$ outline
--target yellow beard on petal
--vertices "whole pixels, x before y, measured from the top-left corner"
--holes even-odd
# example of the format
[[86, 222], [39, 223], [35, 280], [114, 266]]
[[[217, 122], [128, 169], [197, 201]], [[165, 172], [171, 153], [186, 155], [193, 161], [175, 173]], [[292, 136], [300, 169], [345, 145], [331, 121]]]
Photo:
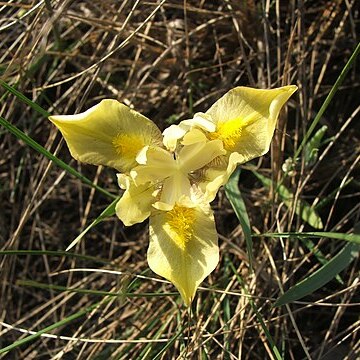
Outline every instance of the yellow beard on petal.
[[172, 210], [167, 213], [166, 217], [167, 223], [170, 228], [176, 235], [173, 239], [176, 244], [183, 250], [186, 248], [186, 245], [193, 235], [193, 226], [196, 218], [195, 209], [186, 207], [180, 206], [176, 204]]
[[208, 137], [212, 140], [218, 139], [222, 141], [224, 148], [228, 151], [232, 151], [233, 149], [240, 140], [242, 131], [242, 127], [243, 125], [241, 120], [239, 118], [231, 120], [221, 123], [217, 125], [216, 131], [208, 134]]
[[118, 155], [133, 159], [136, 157], [139, 152], [145, 145], [144, 139], [138, 135], [119, 134], [113, 138], [112, 143], [115, 149], [115, 150]]

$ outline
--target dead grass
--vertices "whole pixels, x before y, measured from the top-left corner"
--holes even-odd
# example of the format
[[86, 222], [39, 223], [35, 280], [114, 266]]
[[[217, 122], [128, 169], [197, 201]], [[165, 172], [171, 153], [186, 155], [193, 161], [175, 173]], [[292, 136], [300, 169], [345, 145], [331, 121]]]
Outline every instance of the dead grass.
[[[162, 129], [171, 123], [205, 110], [220, 96], [234, 86], [274, 87], [292, 83], [300, 87], [281, 117], [270, 154], [253, 163], [261, 173], [275, 180], [283, 177], [282, 164], [294, 152], [358, 41], [359, 15], [355, 0], [282, 2], [278, 1], [108, 1], [34, 1], [0, 2], [0, 69], [2, 78], [51, 113], [71, 114], [88, 108], [104, 98], [116, 98], [152, 119]], [[283, 357], [287, 359], [354, 359], [359, 356], [358, 279], [358, 259], [341, 276], [342, 284], [335, 280], [300, 302], [281, 308], [271, 308], [282, 287], [286, 289], [321, 266], [314, 254], [299, 240], [254, 239], [255, 273], [249, 272], [243, 232], [222, 191], [214, 203], [221, 246], [221, 262], [199, 291], [190, 313], [182, 305], [173, 287], [150, 272], [146, 262], [148, 238], [146, 223], [126, 228], [114, 217], [94, 228], [76, 249], [76, 253], [94, 257], [94, 259], [34, 254], [1, 256], [0, 324], [1, 348], [97, 303], [98, 307], [80, 318], [55, 329], [3, 356], [7, 359], [256, 359], [273, 358], [269, 343], [249, 302], [253, 300]], [[63, 251], [78, 234], [111, 201], [50, 163], [4, 129], [0, 127], [0, 243], [2, 250], [24, 250]], [[359, 79], [355, 65], [320, 122], [328, 127], [326, 137], [329, 141], [320, 148], [317, 163], [306, 167], [303, 155], [296, 164], [293, 176], [286, 178], [285, 184], [297, 197], [315, 205], [327, 198], [326, 204], [317, 209], [327, 231], [349, 232], [359, 227], [360, 204], [359, 159], [359, 130], [355, 121], [359, 111]], [[1, 101], [1, 115], [94, 181], [114, 194], [119, 193], [114, 170], [75, 164], [55, 128], [44, 118], [10, 94]], [[243, 166], [240, 187], [254, 233], [312, 230], [276, 194], [272, 194]], [[344, 243], [322, 238], [316, 246], [330, 259]], [[55, 286], [114, 292], [120, 296], [63, 291]], [[30, 280], [50, 286], [46, 289], [24, 282]]]

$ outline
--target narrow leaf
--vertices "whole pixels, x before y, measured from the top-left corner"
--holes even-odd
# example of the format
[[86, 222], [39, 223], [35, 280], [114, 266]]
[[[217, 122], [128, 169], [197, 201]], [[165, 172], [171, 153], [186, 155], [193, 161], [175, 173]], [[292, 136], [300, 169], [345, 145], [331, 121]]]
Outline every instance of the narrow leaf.
[[238, 184], [240, 173], [240, 169], [239, 169], [233, 173], [228, 182], [225, 186], [225, 193], [230, 202], [239, 221], [243, 231], [246, 243], [247, 250], [249, 261], [251, 272], [253, 268], [253, 246], [251, 232], [251, 227], [248, 215], [245, 204], [240, 191]]
[[45, 117], [51, 116], [50, 115], [50, 113], [49, 113], [39, 105], [28, 98], [20, 92], [13, 87], [8, 84], [4, 81], [0, 79], [0, 85], [9, 92], [16, 96], [17, 98], [26, 104]]
[[91, 222], [89, 226], [88, 226], [76, 237], [66, 249], [66, 251], [70, 250], [71, 248], [75, 246], [90, 229], [98, 224], [107, 218], [113, 216], [115, 213], [115, 209], [116, 205], [120, 198], [116, 198], [112, 203], [108, 205], [105, 209], [95, 220]]
[[299, 156], [301, 152], [322, 116], [329, 105], [332, 99], [342, 83], [351, 67], [355, 62], [358, 55], [360, 51], [360, 43], [358, 43], [347, 63], [345, 65], [326, 98], [320, 109], [306, 133], [299, 147], [294, 155], [294, 160]]
[[307, 295], [312, 293], [323, 286], [330, 281], [350, 264], [354, 259], [358, 257], [360, 246], [352, 243], [348, 243], [343, 248], [336, 256], [329, 260], [327, 264], [323, 266], [314, 273], [298, 283], [286, 292], [276, 301], [274, 306], [281, 306], [302, 298]]
[[325, 125], [321, 127], [307, 143], [304, 149], [305, 165], [309, 166], [313, 165], [316, 161], [318, 157], [318, 152], [320, 145], [321, 147], [321, 142], [324, 135], [327, 130], [327, 126]]

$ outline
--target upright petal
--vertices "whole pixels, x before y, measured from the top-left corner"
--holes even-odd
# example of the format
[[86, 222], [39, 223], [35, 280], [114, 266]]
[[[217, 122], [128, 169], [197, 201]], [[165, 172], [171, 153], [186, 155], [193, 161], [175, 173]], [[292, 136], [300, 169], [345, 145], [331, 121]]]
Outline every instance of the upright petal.
[[204, 195], [204, 199], [209, 202], [212, 202], [215, 198], [219, 188], [227, 183], [231, 175], [234, 171], [238, 164], [242, 163], [243, 157], [235, 152], [230, 154], [230, 156], [222, 156], [217, 158], [211, 163], [203, 169], [201, 171], [199, 176], [197, 180], [197, 184], [200, 189]]
[[118, 174], [119, 187], [126, 189], [123, 195], [116, 205], [116, 213], [119, 219], [123, 222], [125, 226], [130, 226], [142, 222], [149, 217], [152, 209], [152, 205], [156, 200], [155, 196], [156, 190], [154, 186], [148, 183], [138, 186], [136, 186], [131, 178], [123, 174]]
[[189, 306], [194, 298], [196, 290], [199, 285], [215, 268], [219, 260], [219, 250], [217, 242], [217, 235], [213, 215], [209, 205], [203, 207], [197, 204], [190, 205], [178, 203], [169, 211], [157, 211], [150, 218], [150, 241], [147, 258], [150, 268], [156, 273], [172, 282], [178, 289], [186, 305]]
[[226, 153], [223, 147], [223, 143], [219, 140], [212, 140], [214, 141], [202, 142], [198, 142], [191, 145], [183, 146], [179, 153], [178, 158], [179, 167], [181, 168], [183, 172], [187, 174], [203, 167], [217, 157]]
[[229, 153], [236, 152], [242, 155], [243, 163], [264, 154], [268, 151], [280, 111], [283, 106], [290, 97], [298, 88], [293, 85], [280, 88], [265, 90], [242, 87], [238, 87], [231, 90], [213, 104], [206, 114], [210, 116], [213, 121], [216, 125], [216, 130], [208, 135], [210, 139], [219, 139], [223, 141], [224, 147]]
[[122, 172], [127, 172], [136, 165], [135, 159], [140, 150], [145, 146], [150, 145], [161, 145], [162, 139], [161, 132], [153, 122], [144, 116], [115, 100], [108, 99], [103, 101], [86, 111], [76, 115], [58, 115], [49, 117], [50, 121], [60, 130], [66, 141], [72, 156], [79, 161], [96, 165], [104, 165], [112, 167]]
[[137, 162], [141, 164], [132, 169], [130, 173], [136, 184], [142, 184], [148, 182], [158, 182], [173, 174], [177, 169], [173, 154], [166, 150], [159, 147], [149, 147], [143, 149], [139, 154], [137, 158]]

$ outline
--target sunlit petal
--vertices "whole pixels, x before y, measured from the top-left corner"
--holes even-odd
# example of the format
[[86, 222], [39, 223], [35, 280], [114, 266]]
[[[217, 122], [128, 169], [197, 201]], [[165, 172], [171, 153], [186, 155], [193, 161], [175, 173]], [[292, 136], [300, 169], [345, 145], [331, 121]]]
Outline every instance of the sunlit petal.
[[206, 114], [210, 116], [213, 121], [216, 125], [216, 130], [208, 136], [211, 139], [219, 139], [223, 141], [225, 149], [229, 152], [237, 152], [243, 156], [243, 162], [249, 161], [253, 158], [263, 155], [268, 151], [278, 117], [281, 109], [286, 102], [296, 90], [296, 86], [291, 85], [275, 89], [265, 90], [242, 87], [238, 87], [231, 90], [213, 104]]
[[187, 132], [184, 136], [181, 142], [182, 145], [191, 145], [200, 142], [204, 142], [208, 140], [204, 132], [203, 131], [196, 128], [193, 128]]
[[223, 144], [221, 140], [213, 140], [215, 141], [202, 142], [198, 142], [191, 145], [185, 146], [180, 150], [178, 157], [178, 161], [181, 168], [185, 173], [189, 173], [198, 169], [204, 166], [210, 162], [215, 158], [226, 153], [223, 147]]
[[238, 164], [242, 163], [243, 158], [240, 154], [236, 153], [231, 153], [229, 157], [224, 156], [216, 159], [206, 167], [202, 171], [197, 183], [199, 187], [204, 195], [204, 200], [210, 202], [214, 200], [218, 191], [221, 186], [225, 185], [236, 168]]
[[213, 215], [209, 206], [204, 208], [199, 206], [187, 207], [177, 204], [169, 211], [158, 211], [150, 217], [150, 241], [147, 258], [150, 267], [154, 272], [172, 282], [178, 289], [186, 305], [189, 306], [194, 298], [196, 290], [199, 285], [215, 268], [219, 260], [219, 250], [217, 242], [217, 235]]
[[[189, 130], [198, 128], [208, 132], [211, 132], [215, 131], [216, 127], [210, 116], [204, 113], [196, 113], [192, 119], [183, 120], [177, 125], [172, 125], [163, 131], [163, 143], [170, 151], [174, 151], [176, 148], [180, 139], [184, 138], [182, 142], [183, 145], [189, 145], [196, 142], [200, 141], [199, 137], [195, 138], [194, 136], [202, 136], [199, 132], [192, 133], [191, 137], [188, 136]], [[184, 135], [186, 138], [185, 140]]]
[[196, 113], [192, 119], [185, 120], [180, 123], [179, 125], [185, 126], [196, 127], [208, 132], [212, 132], [216, 130], [216, 125], [213, 120], [210, 114], [198, 112], [199, 113]]
[[162, 139], [161, 132], [153, 122], [144, 116], [115, 100], [108, 99], [102, 101], [85, 112], [75, 115], [62, 115], [50, 116], [49, 118], [53, 123], [60, 130], [66, 141], [72, 156], [76, 159], [83, 162], [98, 165], [104, 165], [112, 167], [122, 172], [127, 172], [136, 164], [135, 159], [138, 153], [144, 146], [151, 145], [161, 145]]
[[130, 177], [122, 174], [118, 174], [118, 178], [119, 186], [126, 189], [123, 195], [116, 205], [116, 213], [119, 218], [126, 226], [130, 226], [134, 224], [143, 222], [147, 218], [149, 217], [152, 209], [152, 205], [156, 200], [154, 192], [156, 193], [154, 186], [148, 183], [140, 186], [136, 186]]
[[142, 184], [148, 182], [158, 182], [173, 174], [176, 169], [176, 163], [173, 156], [170, 152], [159, 147], [144, 148], [138, 155], [137, 160], [141, 165], [134, 167], [130, 173], [136, 184]]
[[178, 140], [182, 138], [186, 133], [189, 130], [190, 126], [183, 126], [179, 124], [180, 125], [172, 125], [167, 128], [163, 131], [163, 143], [168, 150], [173, 151], [175, 150], [177, 146]]
[[184, 195], [190, 196], [190, 191], [191, 185], [188, 176], [179, 171], [178, 171], [173, 175], [164, 180], [160, 198], [160, 202], [173, 206], [178, 199]]

